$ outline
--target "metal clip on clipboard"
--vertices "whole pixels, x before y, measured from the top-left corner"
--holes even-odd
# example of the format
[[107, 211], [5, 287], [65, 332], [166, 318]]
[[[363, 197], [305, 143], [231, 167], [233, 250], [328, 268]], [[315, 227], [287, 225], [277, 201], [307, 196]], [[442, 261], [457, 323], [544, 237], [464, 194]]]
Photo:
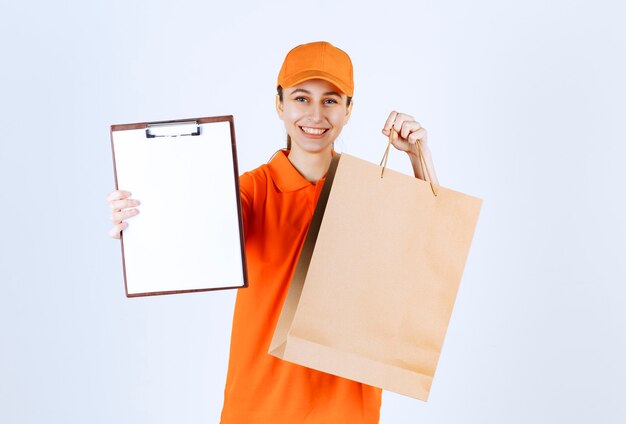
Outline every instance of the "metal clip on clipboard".
[[192, 136], [200, 136], [200, 127], [197, 121], [186, 121], [184, 122], [176, 122], [152, 124], [148, 124], [146, 130], [146, 138], [167, 137]]

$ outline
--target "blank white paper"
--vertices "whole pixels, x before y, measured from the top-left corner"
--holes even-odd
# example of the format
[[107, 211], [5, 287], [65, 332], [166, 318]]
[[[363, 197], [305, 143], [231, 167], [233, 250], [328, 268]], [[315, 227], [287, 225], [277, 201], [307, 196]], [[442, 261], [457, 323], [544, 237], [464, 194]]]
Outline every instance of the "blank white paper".
[[200, 123], [200, 136], [192, 136], [147, 138], [145, 129], [113, 131], [113, 140], [118, 188], [132, 192], [132, 198], [140, 200], [139, 214], [127, 220], [129, 224], [123, 235], [124, 265], [128, 295], [148, 293], [193, 290], [244, 286], [244, 277], [238, 207], [237, 176], [234, 172], [230, 122]]

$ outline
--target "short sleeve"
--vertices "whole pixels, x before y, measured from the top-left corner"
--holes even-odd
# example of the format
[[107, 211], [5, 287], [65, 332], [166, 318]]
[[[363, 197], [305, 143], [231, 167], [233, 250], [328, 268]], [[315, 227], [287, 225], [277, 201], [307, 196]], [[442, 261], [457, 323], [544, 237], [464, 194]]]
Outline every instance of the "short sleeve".
[[254, 186], [254, 179], [250, 173], [246, 172], [239, 177], [239, 183], [241, 203], [242, 217], [243, 224], [244, 228], [244, 235], [248, 234], [249, 224], [249, 220], [252, 213], [253, 200]]

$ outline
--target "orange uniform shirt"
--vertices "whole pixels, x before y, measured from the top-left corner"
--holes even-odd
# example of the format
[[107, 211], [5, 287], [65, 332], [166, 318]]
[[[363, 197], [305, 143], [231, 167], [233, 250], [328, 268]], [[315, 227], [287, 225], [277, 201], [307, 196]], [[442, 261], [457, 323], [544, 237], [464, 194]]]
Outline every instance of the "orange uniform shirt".
[[307, 181], [293, 166], [287, 157], [287, 151], [279, 151], [270, 162], [240, 176], [240, 186], [244, 225], [249, 282], [249, 287], [238, 291], [234, 314], [228, 371], [221, 424], [378, 424], [381, 401], [381, 390], [376, 388], [280, 360], [268, 354], [269, 346], [324, 180], [314, 184]]

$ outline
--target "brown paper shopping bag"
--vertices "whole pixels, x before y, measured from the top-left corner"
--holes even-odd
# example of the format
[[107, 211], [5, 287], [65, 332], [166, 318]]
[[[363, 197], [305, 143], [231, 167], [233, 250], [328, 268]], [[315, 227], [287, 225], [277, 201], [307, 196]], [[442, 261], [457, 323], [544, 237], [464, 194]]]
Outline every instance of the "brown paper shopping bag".
[[270, 354], [287, 361], [423, 400], [427, 399], [481, 206], [482, 200], [387, 169], [381, 177], [381, 167], [346, 154], [335, 153], [270, 346]]

